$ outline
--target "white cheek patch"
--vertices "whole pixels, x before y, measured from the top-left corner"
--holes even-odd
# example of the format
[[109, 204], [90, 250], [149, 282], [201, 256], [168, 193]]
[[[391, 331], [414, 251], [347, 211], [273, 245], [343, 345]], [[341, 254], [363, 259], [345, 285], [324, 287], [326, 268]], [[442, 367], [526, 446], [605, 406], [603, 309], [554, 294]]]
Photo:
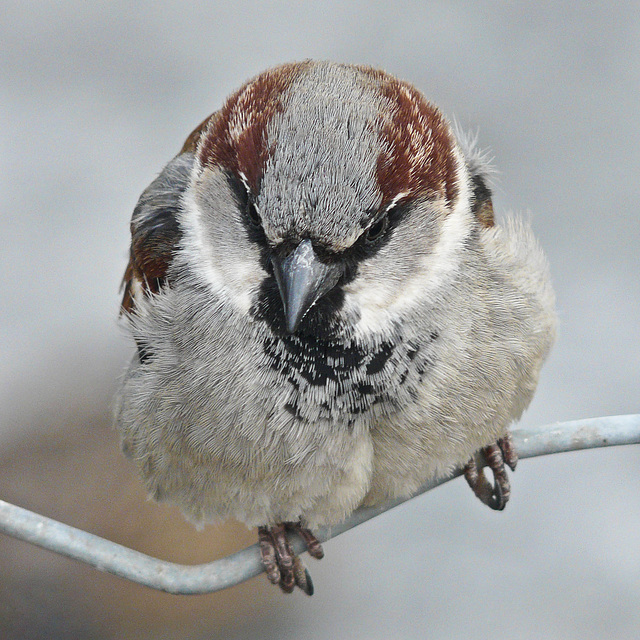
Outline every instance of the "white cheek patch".
[[210, 258], [210, 247], [205, 246], [205, 239], [202, 227], [200, 211], [195, 201], [193, 184], [183, 194], [180, 220], [183, 231], [183, 238], [181, 244], [181, 253], [185, 256], [186, 260], [202, 283], [209, 284], [214, 291], [223, 292], [226, 287], [222, 274], [219, 270], [215, 269]]
[[385, 328], [389, 326], [392, 315], [390, 309], [394, 299], [394, 293], [386, 288], [372, 286], [369, 281], [362, 283], [352, 283], [346, 291], [345, 300], [345, 311], [348, 316], [359, 316], [359, 320], [355, 328], [355, 335], [360, 338], [384, 332]]
[[417, 300], [434, 302], [438, 291], [452, 280], [459, 267], [460, 261], [460, 253], [472, 227], [472, 215], [466, 199], [446, 217], [442, 227], [440, 237], [432, 253], [425, 257], [415, 275], [407, 281], [405, 285], [400, 288], [400, 294], [393, 306], [399, 309], [409, 306]]
[[[208, 287], [215, 295], [223, 298], [232, 304], [239, 311], [245, 315], [249, 312], [255, 292], [266, 275], [255, 260], [240, 260], [240, 251], [234, 251], [232, 255], [227, 253], [229, 247], [213, 247], [204, 227], [200, 210], [195, 198], [195, 190], [192, 184], [185, 192], [182, 201], [180, 221], [183, 231], [180, 251], [192, 271], [200, 283]], [[251, 252], [246, 258], [255, 258]], [[213, 257], [217, 255], [221, 258], [217, 260]]]
[[413, 273], [400, 281], [381, 273], [379, 282], [374, 283], [368, 278], [360, 282], [356, 281], [350, 285], [345, 300], [346, 310], [360, 314], [360, 318], [355, 333], [361, 336], [383, 333], [407, 311], [418, 304], [432, 303], [437, 301], [439, 291], [451, 281], [459, 268], [461, 251], [473, 225], [473, 218], [470, 208], [470, 190], [464, 161], [458, 149], [456, 149], [457, 173], [459, 192], [454, 208], [444, 219], [438, 240], [430, 254], [424, 256]]

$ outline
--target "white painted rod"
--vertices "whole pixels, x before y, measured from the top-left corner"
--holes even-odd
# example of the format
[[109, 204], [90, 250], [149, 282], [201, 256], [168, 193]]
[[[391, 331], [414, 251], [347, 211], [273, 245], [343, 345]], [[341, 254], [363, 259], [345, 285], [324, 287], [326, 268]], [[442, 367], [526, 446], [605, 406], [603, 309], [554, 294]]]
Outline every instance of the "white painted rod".
[[[0, 500], [0, 531], [12, 536], [88, 564], [99, 569], [155, 589], [177, 594], [196, 594], [209, 593], [230, 587], [257, 575], [263, 571], [257, 544], [219, 560], [210, 563], [192, 566], [173, 563], [154, 558], [86, 532], [45, 517]], [[512, 432], [517, 451], [521, 459], [556, 453], [617, 445], [640, 444], [640, 414], [586, 419], [527, 429], [519, 429]], [[326, 541], [412, 498], [392, 501], [379, 507], [359, 509], [342, 523], [329, 529], [320, 530], [317, 536], [319, 540]], [[445, 478], [425, 484], [413, 497], [421, 494], [460, 475], [460, 470]], [[297, 554], [305, 549], [303, 541], [296, 536], [291, 543]]]

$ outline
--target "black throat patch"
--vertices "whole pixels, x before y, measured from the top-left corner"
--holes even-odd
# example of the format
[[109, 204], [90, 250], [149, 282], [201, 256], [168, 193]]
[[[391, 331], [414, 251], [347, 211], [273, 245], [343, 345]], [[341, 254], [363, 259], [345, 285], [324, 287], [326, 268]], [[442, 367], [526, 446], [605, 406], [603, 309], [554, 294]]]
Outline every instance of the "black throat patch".
[[416, 401], [416, 388], [433, 363], [432, 343], [437, 339], [438, 333], [433, 331], [423, 346], [401, 340], [384, 342], [367, 348], [362, 345], [311, 336], [290, 335], [270, 336], [263, 341], [263, 350], [270, 367], [281, 375], [291, 387], [290, 399], [284, 408], [299, 420], [313, 422], [320, 419], [351, 427], [357, 416], [369, 411], [379, 414], [391, 413], [404, 404]]

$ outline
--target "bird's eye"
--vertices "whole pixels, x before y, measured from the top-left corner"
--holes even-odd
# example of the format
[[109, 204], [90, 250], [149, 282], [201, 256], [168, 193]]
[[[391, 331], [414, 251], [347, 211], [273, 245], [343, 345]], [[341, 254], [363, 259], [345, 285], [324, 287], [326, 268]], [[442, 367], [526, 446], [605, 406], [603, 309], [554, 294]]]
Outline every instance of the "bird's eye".
[[366, 242], [370, 244], [376, 242], [383, 237], [388, 227], [388, 215], [385, 214], [378, 220], [371, 225], [368, 229], [365, 236]]
[[257, 227], [261, 227], [262, 222], [255, 205], [249, 197], [247, 202], [246, 209], [247, 218], [253, 226]]
[[255, 198], [252, 193], [245, 175], [241, 172], [239, 175], [229, 174], [228, 178], [233, 191], [235, 194], [240, 211], [244, 211], [247, 220], [253, 227], [262, 228], [262, 221], [255, 204]]

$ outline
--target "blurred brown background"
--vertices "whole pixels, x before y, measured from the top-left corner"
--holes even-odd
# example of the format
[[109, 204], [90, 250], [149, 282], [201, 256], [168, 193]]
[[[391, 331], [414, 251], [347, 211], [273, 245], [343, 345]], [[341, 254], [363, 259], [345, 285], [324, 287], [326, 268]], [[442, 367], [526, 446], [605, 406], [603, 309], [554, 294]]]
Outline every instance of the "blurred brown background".
[[[111, 399], [131, 348], [117, 320], [119, 282], [126, 262], [129, 218], [138, 195], [180, 146], [188, 132], [248, 77], [275, 63], [309, 57], [373, 64], [412, 81], [464, 127], [479, 131], [480, 144], [490, 149], [498, 169], [495, 210], [527, 212], [552, 264], [560, 317], [560, 336], [524, 424], [639, 411], [640, 401], [639, 154], [640, 13], [637, 1], [575, 9], [564, 3], [508, 4], [424, 3], [416, 0], [387, 5], [370, 3], [213, 2], [175, 3], [4, 2], [0, 31], [0, 301], [0, 497], [164, 559], [185, 562], [208, 562], [254, 542], [254, 533], [232, 523], [195, 531], [172, 509], [149, 504], [110, 427]], [[310, 563], [317, 595], [284, 597], [261, 577], [218, 595], [182, 597], [155, 593], [0, 534], [0, 638], [183, 639], [268, 637], [301, 640], [309, 638], [635, 638], [640, 630], [640, 497], [637, 488], [640, 450], [632, 447], [572, 454], [523, 462], [514, 477], [512, 503], [499, 515], [484, 508], [458, 480], [327, 543], [325, 561]]]

